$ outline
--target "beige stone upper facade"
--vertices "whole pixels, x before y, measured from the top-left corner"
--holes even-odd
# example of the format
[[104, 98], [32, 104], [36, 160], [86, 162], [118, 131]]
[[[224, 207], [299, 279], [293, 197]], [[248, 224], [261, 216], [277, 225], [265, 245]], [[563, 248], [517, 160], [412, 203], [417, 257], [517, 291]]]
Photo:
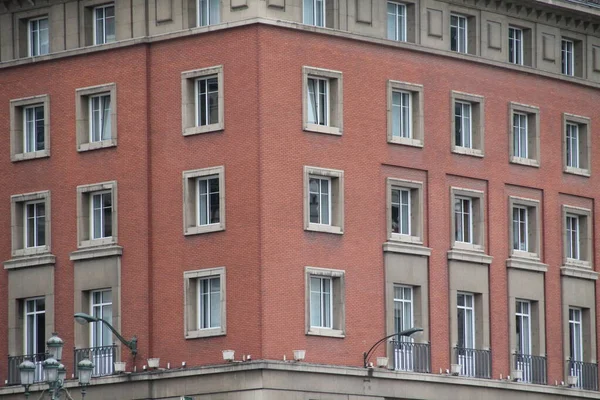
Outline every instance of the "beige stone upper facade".
[[[421, 0], [385, 1], [381, 0], [324, 0], [323, 16], [307, 17], [305, 0], [214, 0], [203, 2], [205, 9], [199, 9], [199, 0], [154, 0], [150, 1], [132, 0], [90, 0], [82, 1], [37, 0], [26, 2], [0, 2], [0, 66], [13, 64], [8, 61], [40, 56], [44, 59], [65, 51], [113, 43], [134, 44], [130, 39], [159, 38], [165, 34], [259, 18], [320, 26], [372, 38], [411, 43], [431, 49], [451, 52], [458, 56], [476, 60], [498, 62], [528, 71], [541, 71], [600, 83], [600, 6], [592, 2], [560, 2], [528, 1], [515, 2], [482, 0], [451, 1]], [[400, 37], [393, 38], [391, 23], [394, 17], [390, 13], [395, 4], [400, 4], [403, 21]], [[461, 29], [460, 35], [451, 29], [458, 25]], [[457, 45], [456, 41], [464, 41], [463, 45]], [[565, 56], [570, 61], [565, 66]]]

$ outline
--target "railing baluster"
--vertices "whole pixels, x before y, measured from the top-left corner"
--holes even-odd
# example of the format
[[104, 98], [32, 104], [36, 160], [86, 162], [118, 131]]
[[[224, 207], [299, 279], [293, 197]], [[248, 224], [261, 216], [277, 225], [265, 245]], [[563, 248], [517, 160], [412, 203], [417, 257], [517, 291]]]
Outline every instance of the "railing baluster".
[[597, 363], [588, 363], [580, 361], [569, 360], [567, 361], [569, 374], [572, 376], [578, 376], [576, 387], [587, 390], [598, 391], [598, 367]]
[[408, 371], [428, 373], [430, 372], [429, 362], [430, 346], [428, 343], [416, 343], [393, 340], [392, 343], [394, 366], [394, 370], [404, 371]]
[[466, 348], [454, 347], [456, 363], [461, 365], [461, 375], [479, 378], [491, 378], [491, 350], [483, 350]]
[[75, 369], [74, 367], [75, 377], [78, 377], [77, 363], [87, 356], [94, 364], [94, 368], [92, 372], [92, 377], [110, 375], [114, 373], [114, 361], [116, 361], [116, 345], [111, 345], [110, 346], [106, 346], [78, 349], [74, 350]]

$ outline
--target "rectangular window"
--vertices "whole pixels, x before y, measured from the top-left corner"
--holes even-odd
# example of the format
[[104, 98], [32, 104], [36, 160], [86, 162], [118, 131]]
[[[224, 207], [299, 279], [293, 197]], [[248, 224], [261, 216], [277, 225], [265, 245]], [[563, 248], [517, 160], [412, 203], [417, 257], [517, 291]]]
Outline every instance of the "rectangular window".
[[329, 126], [329, 111], [330, 107], [329, 102], [329, 80], [321, 78], [309, 78], [308, 81], [308, 123], [325, 126]]
[[531, 302], [524, 300], [516, 300], [516, 327], [517, 345], [516, 352], [521, 355], [531, 355]]
[[[402, 286], [398, 285], [394, 287], [394, 326], [395, 332], [400, 332], [408, 329], [413, 328], [413, 288], [409, 286]], [[410, 342], [413, 340], [408, 337], [399, 337], [398, 340], [403, 341]]]
[[561, 54], [562, 68], [561, 70], [563, 74], [570, 76], [575, 76], [575, 68], [574, 70], [575, 62], [574, 43], [572, 40], [562, 39], [561, 44]]
[[529, 231], [528, 211], [527, 207], [515, 206], [513, 209], [513, 250], [525, 251], [525, 252], [529, 251], [528, 241]]
[[220, 221], [220, 202], [219, 179], [218, 175], [205, 178], [198, 178], [197, 183], [197, 202], [198, 208], [197, 213], [198, 219], [197, 224], [200, 226], [211, 224], [218, 224]]
[[459, 147], [472, 148], [472, 125], [471, 104], [463, 102], [455, 101], [455, 145]]
[[219, 0], [197, 0], [197, 26], [203, 26], [212, 25], [220, 23], [220, 17]]
[[569, 328], [570, 350], [570, 359], [573, 361], [583, 361], [583, 350], [582, 327], [582, 310], [579, 308], [575, 308], [569, 307]]
[[579, 147], [580, 142], [579, 135], [579, 125], [570, 123], [566, 123], [566, 159], [567, 167], [580, 168], [579, 155]]
[[412, 114], [411, 93], [402, 91], [392, 91], [392, 134], [393, 138], [412, 138]]
[[474, 298], [474, 294], [464, 293], [457, 293], [457, 299], [458, 343], [456, 347], [466, 349], [475, 349], [475, 319]]
[[27, 299], [24, 301], [25, 311], [24, 325], [25, 339], [24, 353], [27, 355], [32, 355], [46, 352], [46, 340], [45, 327], [46, 323], [45, 318], [45, 298], [41, 297], [39, 298]]
[[45, 132], [44, 105], [37, 105], [35, 106], [26, 107], [23, 109], [24, 121], [24, 152], [26, 153], [44, 150], [45, 146]]
[[115, 8], [114, 3], [93, 8], [94, 20], [94, 44], [96, 45], [114, 42], [116, 40], [115, 31]]
[[91, 239], [98, 239], [112, 237], [112, 195], [110, 191], [104, 191], [106, 192], [94, 193], [91, 196], [91, 200], [90, 204], [91, 208]]
[[219, 117], [219, 92], [218, 77], [214, 75], [212, 76], [204, 77], [196, 80], [196, 126], [205, 126], [218, 123]]
[[519, 65], [523, 65], [523, 44], [524, 40], [523, 29], [513, 27], [509, 27], [509, 62], [515, 64]]
[[111, 139], [111, 94], [101, 94], [103, 95], [92, 96], [89, 98], [90, 134], [89, 142], [99, 142]]
[[310, 276], [310, 323], [311, 327], [324, 328], [332, 329], [333, 311], [332, 280], [330, 277], [324, 277]]
[[454, 209], [455, 217], [455, 241], [469, 243], [473, 243], [472, 199], [457, 196], [455, 199]]
[[24, 204], [25, 212], [25, 219], [24, 223], [25, 229], [25, 247], [29, 248], [45, 246], [46, 242], [46, 224], [45, 205], [45, 201], [40, 202], [28, 202]]
[[451, 46], [451, 50], [462, 53], [468, 53], [468, 21], [466, 17], [454, 14], [451, 15], [450, 34]]
[[[92, 316], [102, 319], [112, 324], [113, 313], [112, 308], [112, 291], [110, 290], [98, 290], [90, 292], [90, 299], [91, 301], [90, 308]], [[112, 333], [104, 323], [98, 322], [92, 322], [90, 325], [90, 339], [91, 347], [98, 347], [109, 346], [113, 344]], [[107, 356], [101, 352], [94, 352], [94, 356], [103, 357]], [[95, 363], [100, 360], [99, 359], [94, 362]]]
[[326, 225], [331, 225], [330, 215], [331, 217], [331, 195], [330, 191], [331, 185], [331, 179], [326, 177], [309, 177], [309, 199], [310, 219], [310, 223]]
[[392, 220], [392, 233], [395, 233], [403, 235], [411, 235], [411, 194], [409, 189], [398, 189], [392, 188], [392, 195], [391, 206], [392, 210], [391, 214]]
[[49, 53], [49, 40], [48, 17], [43, 17], [29, 20], [28, 25], [29, 41], [28, 39], [29, 47], [29, 56], [41, 56]]
[[517, 113], [513, 113], [513, 155], [516, 157], [525, 158], [529, 158], [528, 153], [528, 143], [529, 139], [528, 126], [528, 118], [527, 114]]
[[303, 23], [308, 25], [312, 25], [321, 27], [325, 27], [326, 16], [325, 18], [326, 10], [326, 0], [303, 0]]
[[567, 247], [567, 258], [579, 260], [580, 258], [580, 216], [567, 214], [566, 221]]
[[220, 328], [221, 324], [221, 280], [220, 276], [198, 279], [197, 291], [198, 306], [197, 304], [198, 315], [197, 317], [198, 325], [197, 329], [203, 329]]
[[387, 27], [388, 31], [387, 38], [391, 40], [400, 41], [406, 41], [407, 35], [407, 6], [404, 4], [393, 2], [387, 2]]

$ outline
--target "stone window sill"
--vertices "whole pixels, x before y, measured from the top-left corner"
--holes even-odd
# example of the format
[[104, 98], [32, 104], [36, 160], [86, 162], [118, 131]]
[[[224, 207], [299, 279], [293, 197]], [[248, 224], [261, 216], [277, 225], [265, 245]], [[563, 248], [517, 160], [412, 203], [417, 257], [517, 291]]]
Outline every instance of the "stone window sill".
[[70, 260], [74, 261], [90, 259], [106, 257], [117, 256], [121, 256], [123, 252], [123, 247], [116, 245], [110, 245], [108, 246], [96, 246], [87, 248], [83, 248], [76, 251], [70, 253]]
[[535, 159], [526, 158], [511, 156], [510, 159], [510, 163], [516, 164], [533, 167], [539, 168], [540, 166], [539, 161]]
[[484, 264], [488, 265], [492, 263], [493, 257], [486, 254], [481, 251], [458, 249], [454, 248], [454, 249], [448, 251], [447, 256], [448, 260], [451, 260]]
[[389, 241], [383, 244], [383, 251], [388, 252], [404, 254], [409, 254], [413, 255], [429, 257], [431, 254], [431, 248], [426, 247], [422, 245], [399, 242]]
[[218, 328], [202, 329], [191, 331], [186, 332], [185, 339], [193, 339], [210, 337], [225, 336], [226, 332], [220, 327]]
[[388, 143], [402, 145], [416, 147], [422, 148], [424, 146], [422, 140], [412, 138], [396, 137], [393, 137], [389, 138]]
[[184, 234], [187, 236], [215, 232], [222, 231], [226, 230], [224, 224], [220, 223], [214, 223], [216, 224], [211, 224], [199, 226], [187, 227]]
[[521, 257], [513, 254], [513, 256], [506, 260], [506, 264], [507, 268], [512, 268], [544, 273], [547, 272], [548, 266], [537, 259], [531, 258]]
[[591, 174], [589, 169], [576, 168], [567, 166], [564, 170], [565, 173], [576, 175], [587, 177], [590, 177]]
[[308, 123], [307, 123], [304, 128], [305, 131], [312, 132], [341, 136], [342, 135], [342, 131], [337, 127], [331, 126], [326, 126]]
[[321, 336], [337, 338], [345, 338], [345, 334], [342, 330], [334, 329], [322, 328], [314, 327], [310, 327], [306, 334], [312, 336]]
[[48, 252], [44, 254], [40, 254], [28, 256], [18, 257], [11, 258], [11, 259], [4, 262], [4, 269], [8, 270], [15, 269], [30, 267], [34, 267], [50, 265], [54, 265], [56, 261], [56, 257]]
[[583, 279], [594, 280], [598, 280], [598, 273], [590, 269], [585, 269], [576, 267], [568, 266], [561, 266], [561, 275], [566, 276]]
[[50, 150], [48, 149], [32, 152], [19, 153], [11, 155], [11, 161], [14, 162], [24, 161], [42, 158], [50, 157]]
[[452, 150], [452, 152], [458, 154], [465, 155], [482, 158], [484, 157], [484, 155], [483, 151], [479, 149], [469, 148], [458, 146], [454, 146]]
[[112, 138], [106, 140], [95, 142], [82, 143], [78, 145], [77, 151], [82, 152], [100, 149], [104, 148], [115, 147], [117, 146], [117, 140], [116, 138]]
[[309, 224], [305, 229], [307, 231], [311, 231], [327, 233], [336, 234], [342, 235], [343, 233], [342, 229], [340, 227], [331, 225], [327, 225], [310, 223]]
[[224, 130], [224, 125], [223, 121], [218, 123], [201, 126], [197, 126], [189, 127], [185, 128], [182, 132], [183, 136], [188, 136], [206, 133], [220, 131]]

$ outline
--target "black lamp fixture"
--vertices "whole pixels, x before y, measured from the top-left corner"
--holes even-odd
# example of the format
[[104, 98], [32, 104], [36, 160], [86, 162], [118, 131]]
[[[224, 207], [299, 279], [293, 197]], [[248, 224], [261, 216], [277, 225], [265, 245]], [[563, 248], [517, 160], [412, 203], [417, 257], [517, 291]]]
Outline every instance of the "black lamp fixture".
[[368, 361], [374, 350], [384, 341], [395, 336], [400, 337], [400, 336], [409, 337], [415, 333], [423, 331], [423, 328], [414, 327], [409, 329], [399, 332], [394, 333], [383, 338], [379, 340], [370, 348], [368, 352], [363, 352], [363, 365], [365, 369], [369, 366]]
[[120, 342], [124, 344], [128, 348], [129, 348], [133, 356], [135, 357], [137, 353], [137, 337], [135, 336], [129, 341], [124, 338], [110, 323], [103, 319], [95, 317], [85, 313], [77, 313], [73, 315], [75, 319], [78, 323], [83, 324], [94, 322], [99, 322], [103, 323], [110, 329]]

